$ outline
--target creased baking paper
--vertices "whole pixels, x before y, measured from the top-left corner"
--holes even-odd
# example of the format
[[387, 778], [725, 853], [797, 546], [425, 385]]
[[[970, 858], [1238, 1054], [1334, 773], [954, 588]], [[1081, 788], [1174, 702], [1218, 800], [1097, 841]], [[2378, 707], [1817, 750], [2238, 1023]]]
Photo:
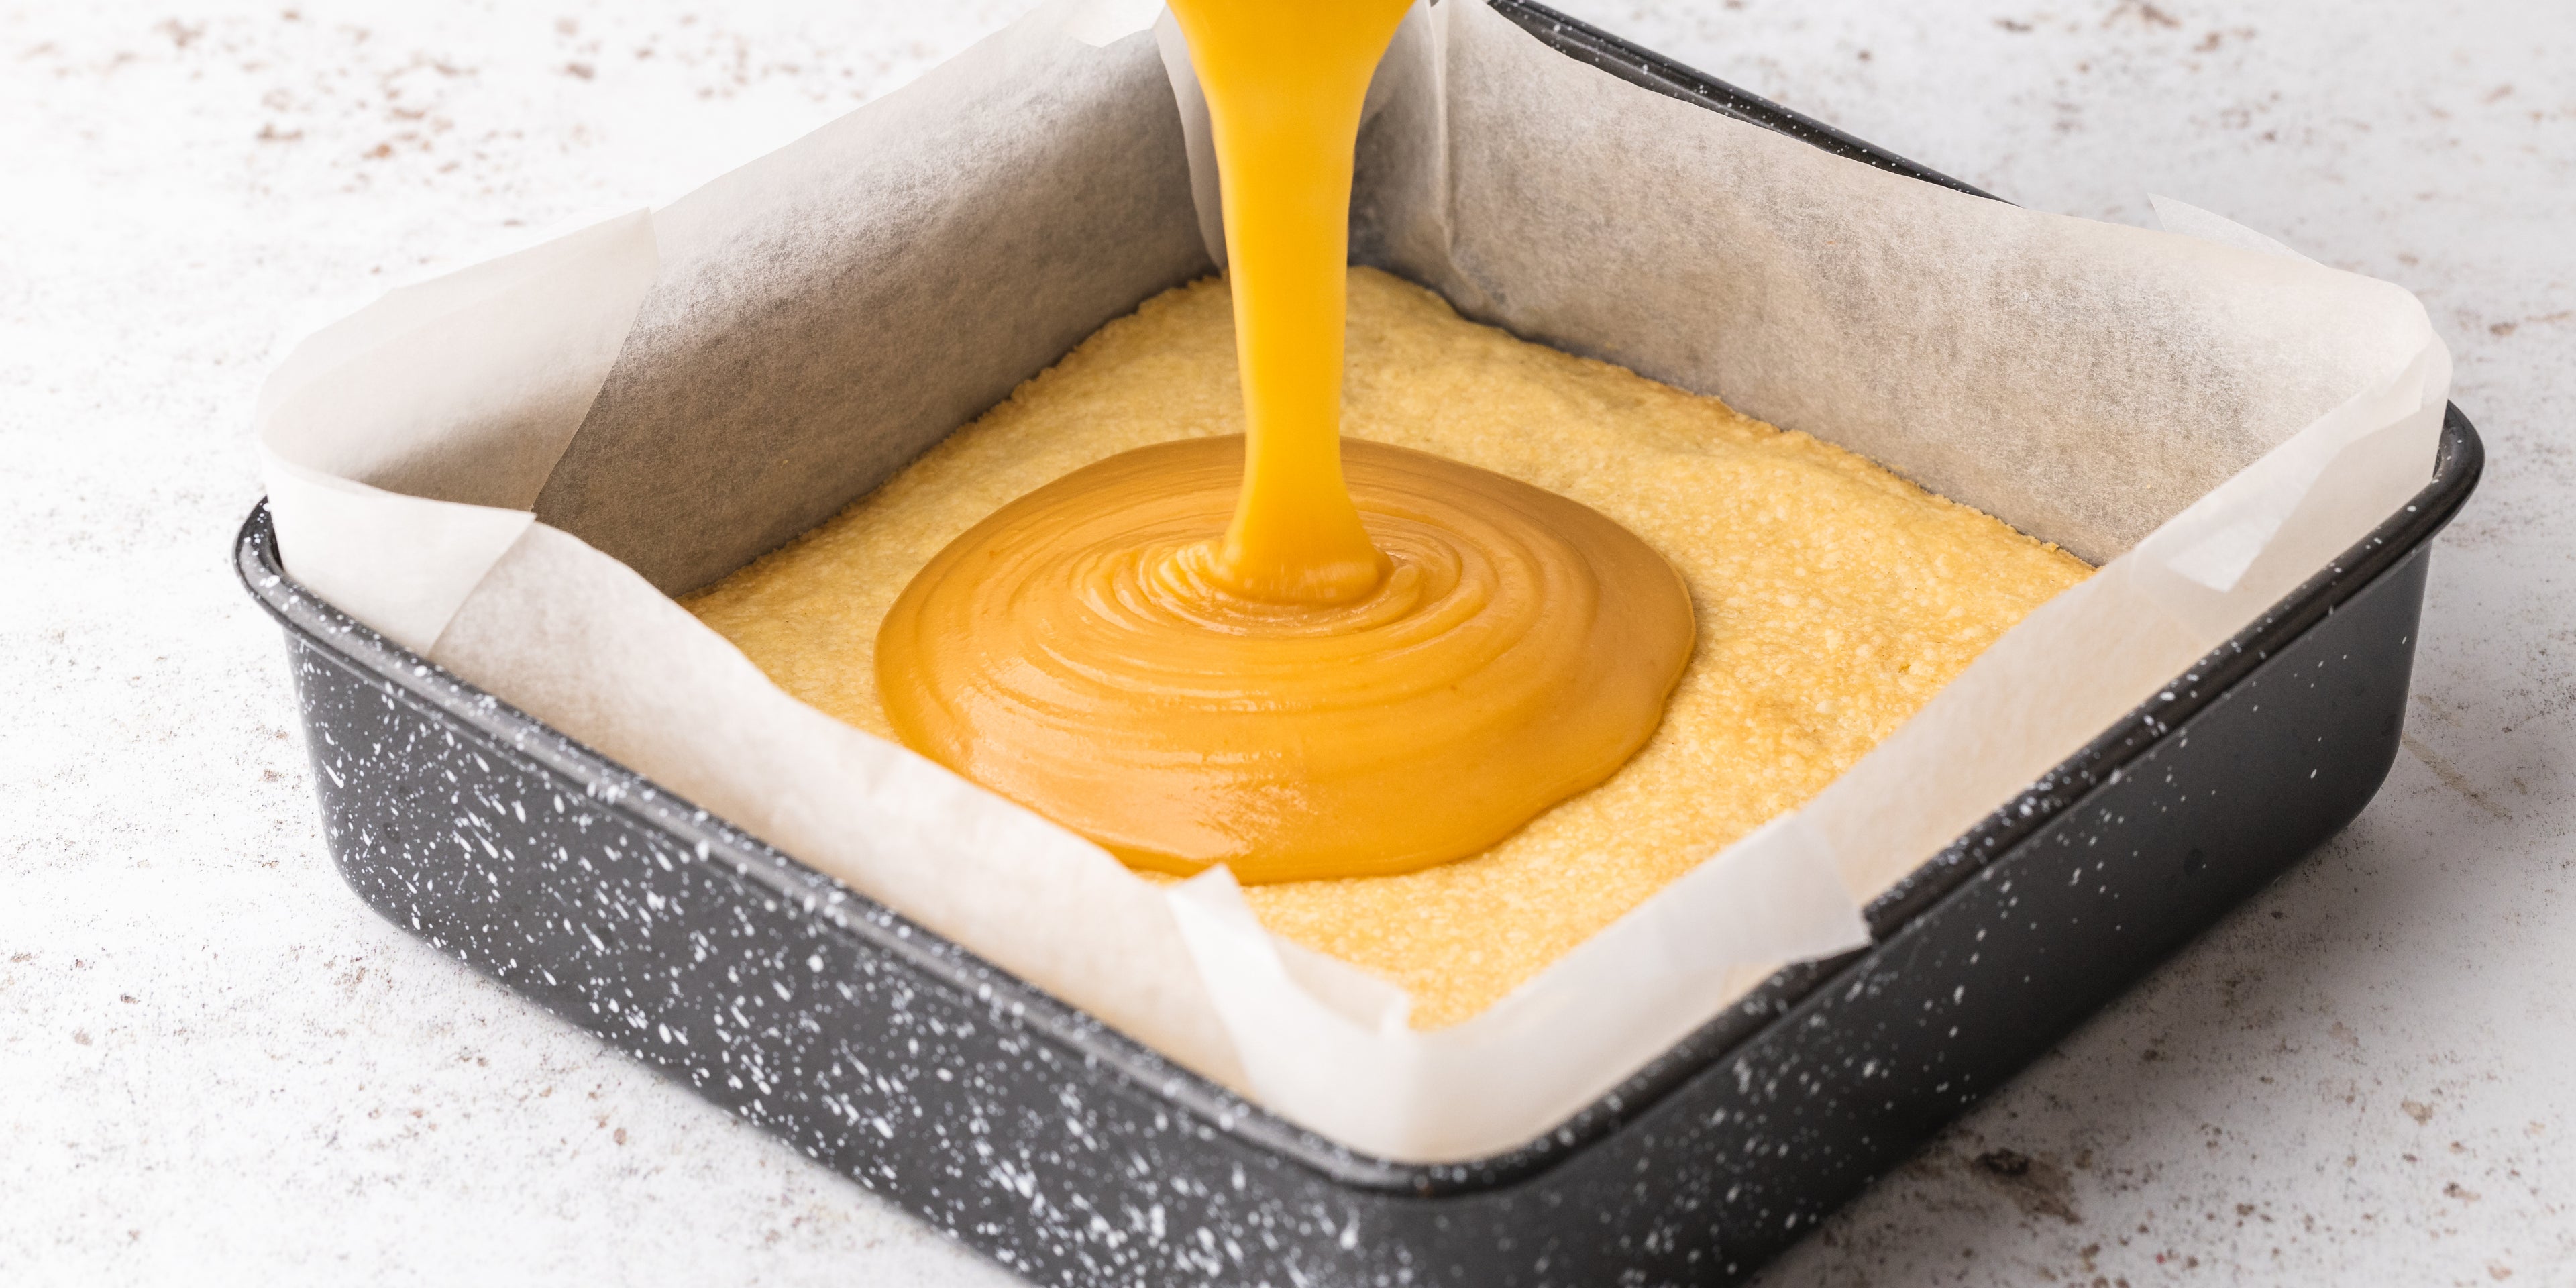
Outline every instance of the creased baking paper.
[[1617, 80], [1547, 49], [1476, 0], [1416, 9], [1378, 73], [1360, 142], [1353, 257], [1437, 288], [1467, 315], [1697, 391], [1844, 446], [2106, 566], [2010, 631], [1916, 718], [1806, 806], [1725, 849], [1489, 1010], [1448, 1030], [1413, 1031], [1400, 989], [1261, 931], [1225, 872], [1157, 888], [1063, 829], [791, 699], [669, 598], [712, 581], [832, 514], [1144, 297], [1215, 270], [1221, 219], [1187, 56], [1134, 0], [1058, 0], [902, 90], [676, 201], [388, 297], [299, 347], [262, 395], [258, 427], [285, 559], [296, 577], [400, 642], [1218, 1081], [1359, 1151], [1446, 1162], [1508, 1149], [1557, 1124], [1782, 964], [1864, 943], [1858, 908], [2141, 701], [2400, 506], [2429, 476], [2450, 362], [2411, 295], [2309, 262], [2217, 216], [2158, 199], [2171, 235], [2025, 211], [1889, 175]]

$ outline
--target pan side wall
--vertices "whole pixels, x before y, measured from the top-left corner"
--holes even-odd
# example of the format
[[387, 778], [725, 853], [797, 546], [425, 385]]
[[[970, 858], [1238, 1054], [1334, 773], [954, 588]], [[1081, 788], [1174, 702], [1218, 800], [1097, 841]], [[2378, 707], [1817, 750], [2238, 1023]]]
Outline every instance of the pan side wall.
[[638, 821], [556, 772], [290, 630], [288, 634], [329, 845], [349, 885], [384, 916], [1035, 1281], [1071, 1284], [1178, 1283], [1550, 1285], [1736, 1282], [2360, 812], [2385, 775], [2397, 748], [2428, 559], [2420, 549], [2048, 826], [2001, 857], [1740, 1047], [1566, 1162], [1510, 1188], [1413, 1199], [1339, 1183], [1204, 1123], [1141, 1085], [1021, 1025], [1004, 1005], [934, 976], [845, 928], [858, 905], [819, 877], [800, 896], [748, 879], [740, 860]]

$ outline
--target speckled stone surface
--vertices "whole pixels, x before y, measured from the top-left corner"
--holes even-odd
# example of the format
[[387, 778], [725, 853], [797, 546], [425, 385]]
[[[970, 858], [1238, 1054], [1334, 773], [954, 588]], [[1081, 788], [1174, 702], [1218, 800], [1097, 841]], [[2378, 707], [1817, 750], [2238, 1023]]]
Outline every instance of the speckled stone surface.
[[[324, 852], [278, 634], [230, 579], [227, 538], [257, 488], [245, 431], [256, 383], [296, 324], [391, 279], [507, 249], [537, 226], [664, 198], [909, 76], [1025, 6], [965, 1], [938, 5], [511, 7], [15, 8], [0, 18], [0, 539], [22, 579], [0, 621], [0, 1174], [0, 1276], [16, 1282], [519, 1280], [1009, 1283], [1000, 1270], [379, 920], [342, 887]], [[2384, 794], [2357, 825], [1790, 1254], [1765, 1283], [2558, 1282], [2576, 1277], [2568, 1135], [2576, 985], [2576, 664], [2576, 244], [2562, 231], [2576, 194], [2576, 12], [2559, 5], [1881, 5], [1747, 0], [1742, 4], [1572, 3], [1577, 14], [2024, 204], [2143, 223], [2150, 189], [2228, 213], [2326, 260], [2416, 289], [2461, 360], [2455, 396], [2488, 438], [2489, 480], [2438, 553], [2406, 746]]]

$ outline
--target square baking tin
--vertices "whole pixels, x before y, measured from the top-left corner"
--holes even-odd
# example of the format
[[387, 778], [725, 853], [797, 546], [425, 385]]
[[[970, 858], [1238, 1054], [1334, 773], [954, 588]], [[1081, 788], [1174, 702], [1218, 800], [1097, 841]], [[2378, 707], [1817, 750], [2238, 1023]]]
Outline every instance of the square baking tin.
[[[2429, 486], [2267, 614], [1868, 906], [1869, 948], [1784, 970], [1558, 1128], [1507, 1153], [1467, 1163], [1417, 1166], [1358, 1154], [1267, 1113], [357, 624], [285, 576], [265, 504], [250, 512], [235, 546], [243, 582], [285, 629], [330, 849], [351, 887], [383, 915], [1036, 1282], [1069, 1284], [1472, 1285], [1724, 1284], [1741, 1280], [2190, 939], [2359, 814], [2397, 752], [2432, 540], [2475, 488], [2484, 456], [2477, 433], [2453, 406]], [[1972, 189], [1524, 0], [1494, 6], [1557, 49], [1638, 84], [1925, 182]]]

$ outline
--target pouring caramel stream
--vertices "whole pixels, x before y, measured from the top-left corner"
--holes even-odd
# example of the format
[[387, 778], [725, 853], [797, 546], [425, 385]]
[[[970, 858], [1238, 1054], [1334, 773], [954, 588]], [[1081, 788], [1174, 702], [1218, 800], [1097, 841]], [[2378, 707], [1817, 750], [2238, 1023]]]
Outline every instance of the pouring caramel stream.
[[1695, 629], [1680, 575], [1631, 533], [1582, 505], [1460, 462], [1340, 438], [1348, 215], [1355, 144], [1368, 83], [1410, 0], [1173, 0], [1211, 111], [1223, 196], [1247, 434], [1160, 444], [1082, 468], [994, 512], [924, 566], [884, 619], [875, 660], [888, 723], [915, 750], [1101, 843], [1134, 867], [1186, 875], [1223, 862], [1245, 883], [1396, 874], [1459, 859], [1490, 846], [1554, 803], [1603, 781], [1644, 744], [1688, 658]]

